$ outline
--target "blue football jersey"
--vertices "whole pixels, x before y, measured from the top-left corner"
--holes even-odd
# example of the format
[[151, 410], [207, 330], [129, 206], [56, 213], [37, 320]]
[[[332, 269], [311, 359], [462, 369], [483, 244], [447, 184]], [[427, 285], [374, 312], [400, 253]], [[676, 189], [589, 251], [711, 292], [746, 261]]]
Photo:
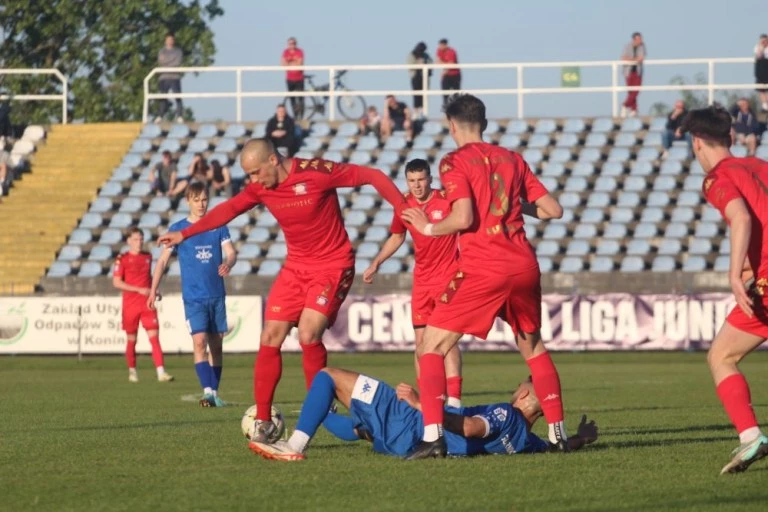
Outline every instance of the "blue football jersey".
[[[197, 235], [186, 239], [173, 249], [178, 257], [181, 272], [182, 294], [183, 301], [190, 301], [224, 297], [226, 293], [223, 278], [218, 275], [218, 267], [223, 263], [223, 256], [221, 247], [226, 241], [230, 241], [230, 234], [226, 225]], [[180, 231], [192, 224], [186, 218], [170, 226], [169, 231]]]
[[445, 438], [448, 454], [455, 456], [467, 456], [483, 454], [506, 454], [542, 452], [548, 450], [548, 443], [531, 433], [521, 412], [508, 403], [498, 403], [494, 404], [448, 410], [454, 413], [469, 417], [480, 416], [489, 424], [489, 431], [487, 436], [483, 438], [467, 438], [445, 431]]

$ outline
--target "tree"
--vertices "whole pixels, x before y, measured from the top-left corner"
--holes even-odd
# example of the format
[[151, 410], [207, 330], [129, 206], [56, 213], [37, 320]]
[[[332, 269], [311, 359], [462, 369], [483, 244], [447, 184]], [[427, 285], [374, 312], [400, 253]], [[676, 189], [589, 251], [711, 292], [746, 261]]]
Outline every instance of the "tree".
[[[759, 99], [756, 93], [752, 92], [746, 96], [735, 90], [726, 90], [715, 92], [715, 100], [729, 110], [739, 98], [744, 97], [750, 100], [751, 105], [754, 112], [759, 112]], [[690, 90], [679, 91], [681, 98], [689, 110], [694, 109], [703, 108], [708, 106], [708, 91]], [[665, 116], [672, 111], [672, 106], [662, 102], [658, 102], [651, 105], [650, 110], [651, 115], [656, 116]], [[707, 85], [707, 75], [703, 73], [698, 73], [694, 76], [693, 83], [697, 85]], [[680, 75], [676, 75], [670, 81], [670, 85], [687, 85], [686, 79]]]
[[[4, 35], [0, 50], [0, 65], [4, 68], [57, 68], [69, 79], [70, 117], [90, 122], [140, 120], [142, 111], [143, 79], [157, 64], [157, 55], [167, 32], [176, 33], [176, 44], [184, 51], [184, 66], [203, 66], [212, 64], [215, 48], [209, 22], [224, 13], [217, 0], [182, 2], [178, 0], [49, 0], [38, 2], [26, 0], [5, 0], [0, 8], [0, 29]], [[48, 94], [61, 92], [59, 81], [47, 76], [12, 76], [5, 75], [1, 87], [9, 94]], [[14, 118], [26, 122], [43, 123], [60, 120], [60, 104], [48, 101], [14, 102]]]

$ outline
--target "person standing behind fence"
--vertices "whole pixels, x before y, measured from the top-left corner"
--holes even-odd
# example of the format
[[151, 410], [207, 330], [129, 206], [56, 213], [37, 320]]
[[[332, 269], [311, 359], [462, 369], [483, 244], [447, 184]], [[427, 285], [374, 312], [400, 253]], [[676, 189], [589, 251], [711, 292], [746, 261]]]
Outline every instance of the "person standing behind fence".
[[[444, 91], [461, 89], [461, 73], [459, 68], [445, 68], [441, 70], [441, 87]], [[437, 52], [437, 62], [443, 64], [458, 64], [457, 52], [452, 47], [448, 46], [448, 40], [444, 38], [439, 41]], [[443, 99], [444, 106], [449, 101], [450, 95], [445, 93]]]
[[[175, 46], [175, 37], [173, 33], [168, 33], [165, 38], [165, 46], [158, 52], [158, 66], [163, 67], [178, 67], [182, 64], [183, 54], [182, 50]], [[159, 75], [159, 85], [160, 93], [164, 94], [171, 93], [181, 93], [181, 73], [164, 72]], [[161, 102], [160, 113], [154, 122], [160, 122], [165, 116], [170, 104], [170, 100], [164, 99]], [[183, 122], [183, 104], [181, 98], [176, 98], [177, 122]]]
[[[426, 64], [431, 64], [434, 60], [426, 53], [427, 45], [423, 42], [419, 42], [408, 55], [407, 60], [407, 64], [411, 65]], [[428, 80], [432, 73], [430, 69], [426, 73], [422, 70], [413, 69], [409, 69], [409, 73], [411, 81], [412, 90], [421, 92], [424, 88], [425, 79], [427, 83], [428, 88]], [[424, 96], [416, 93], [413, 97], [413, 103], [416, 117], [420, 119], [423, 115], [423, 108]]]
[[[768, 34], [762, 34], [754, 50], [755, 58], [755, 76], [757, 84], [768, 84]], [[762, 86], [757, 89], [760, 95], [762, 111], [768, 111], [768, 87]]]
[[[287, 41], [288, 47], [282, 52], [281, 63], [282, 66], [304, 66], [304, 51], [298, 48], [296, 38], [292, 37]], [[289, 70], [286, 73], [287, 91], [292, 92], [297, 92], [304, 91], [304, 72], [301, 70]], [[304, 97], [291, 97], [290, 100], [295, 120], [302, 120], [304, 111]]]
[[[639, 32], [632, 33], [632, 41], [625, 46], [621, 59], [629, 63], [624, 66], [624, 70], [626, 85], [630, 87], [642, 85], [643, 67], [643, 62], [646, 56], [646, 48], [644, 44], [642, 36]], [[633, 117], [637, 115], [637, 98], [639, 95], [639, 91], [629, 91], [622, 107], [621, 113], [621, 117], [627, 117], [627, 115]]]

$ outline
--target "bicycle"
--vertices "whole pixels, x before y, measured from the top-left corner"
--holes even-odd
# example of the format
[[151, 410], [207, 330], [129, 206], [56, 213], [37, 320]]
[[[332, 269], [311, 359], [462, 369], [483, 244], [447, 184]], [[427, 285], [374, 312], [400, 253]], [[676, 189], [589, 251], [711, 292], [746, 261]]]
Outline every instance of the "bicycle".
[[[361, 96], [341, 96], [337, 98], [337, 107], [338, 111], [345, 119], [357, 121], [365, 115], [366, 109], [366, 104], [365, 99]], [[329, 96], [309, 96], [304, 98], [286, 97], [285, 104], [291, 103], [294, 111], [294, 115], [298, 120], [303, 117], [296, 114], [296, 105], [293, 101], [300, 99], [304, 99], [304, 107], [299, 109], [308, 114], [304, 117], [309, 120], [317, 114], [324, 116]], [[325, 84], [316, 86], [313, 81], [313, 75], [304, 75], [304, 79], [307, 84], [306, 91], [325, 92], [330, 90], [330, 84]], [[342, 78], [347, 72], [347, 70], [339, 70], [334, 77], [334, 89], [337, 91], [351, 91], [343, 82]]]

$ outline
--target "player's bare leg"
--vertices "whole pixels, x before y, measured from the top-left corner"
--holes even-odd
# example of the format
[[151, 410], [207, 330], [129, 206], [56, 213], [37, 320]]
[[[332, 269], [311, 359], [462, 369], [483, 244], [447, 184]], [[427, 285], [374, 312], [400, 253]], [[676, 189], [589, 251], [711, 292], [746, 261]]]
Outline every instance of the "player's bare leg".
[[220, 333], [208, 333], [207, 342], [208, 340], [208, 359], [211, 369], [212, 374], [211, 383], [212, 393], [216, 407], [222, 407], [227, 405], [220, 397], [218, 393], [219, 385], [222, 373], [223, 361], [223, 335]]
[[299, 342], [302, 349], [303, 355], [302, 359], [306, 388], [309, 389], [315, 376], [319, 371], [327, 366], [327, 351], [322, 341], [322, 336], [326, 329], [328, 324], [328, 319], [324, 314], [312, 309], [305, 308], [302, 312], [298, 325], [298, 332]]
[[159, 340], [159, 331], [156, 329], [151, 329], [146, 331], [148, 337], [151, 345], [153, 362], [154, 362], [156, 368], [157, 376], [159, 382], [170, 382], [174, 380], [174, 377], [165, 372], [162, 349]]
[[136, 352], [137, 334], [126, 334], [127, 340], [125, 353], [127, 364], [129, 371], [129, 382], [136, 383], [139, 381], [136, 367]]
[[446, 381], [445, 356], [458, 342], [462, 334], [427, 325], [424, 332], [424, 338], [417, 350], [419, 357], [422, 411], [424, 416], [424, 434], [423, 441], [405, 459], [410, 460], [437, 457], [445, 457], [446, 449], [442, 434], [442, 426], [444, 414], [444, 399], [446, 392]]
[[[453, 348], [449, 350], [445, 357], [445, 370], [446, 374], [447, 398], [446, 405], [457, 408], [461, 407], [461, 399], [462, 379], [461, 375], [462, 363], [461, 352], [457, 343]], [[415, 345], [417, 349], [414, 353], [414, 360], [417, 383], [419, 382], [420, 376], [418, 348], [422, 344], [425, 327], [414, 328], [415, 336]]]
[[738, 364], [744, 357], [762, 344], [766, 339], [738, 329], [726, 321], [712, 343], [707, 359], [716, 387], [717, 393], [731, 421], [739, 434], [740, 446], [733, 451], [731, 461], [722, 469], [721, 473], [734, 473], [744, 471], [753, 463], [768, 455], [768, 439], [760, 430], [752, 407], [749, 386], [738, 368]]
[[255, 423], [255, 434], [253, 439], [258, 442], [267, 442], [275, 440], [277, 429], [271, 421], [271, 409], [274, 398], [274, 394], [282, 374], [282, 365], [281, 346], [295, 323], [287, 321], [267, 320], [261, 334], [259, 351], [255, 359], [254, 368], [254, 400], [257, 406], [257, 417]]
[[530, 370], [535, 392], [540, 403], [549, 427], [548, 436], [549, 442], [566, 452], [568, 447], [566, 430], [564, 424], [564, 417], [561, 386], [558, 372], [541, 338], [540, 332], [530, 333], [518, 333], [517, 338], [517, 344], [520, 352]]

